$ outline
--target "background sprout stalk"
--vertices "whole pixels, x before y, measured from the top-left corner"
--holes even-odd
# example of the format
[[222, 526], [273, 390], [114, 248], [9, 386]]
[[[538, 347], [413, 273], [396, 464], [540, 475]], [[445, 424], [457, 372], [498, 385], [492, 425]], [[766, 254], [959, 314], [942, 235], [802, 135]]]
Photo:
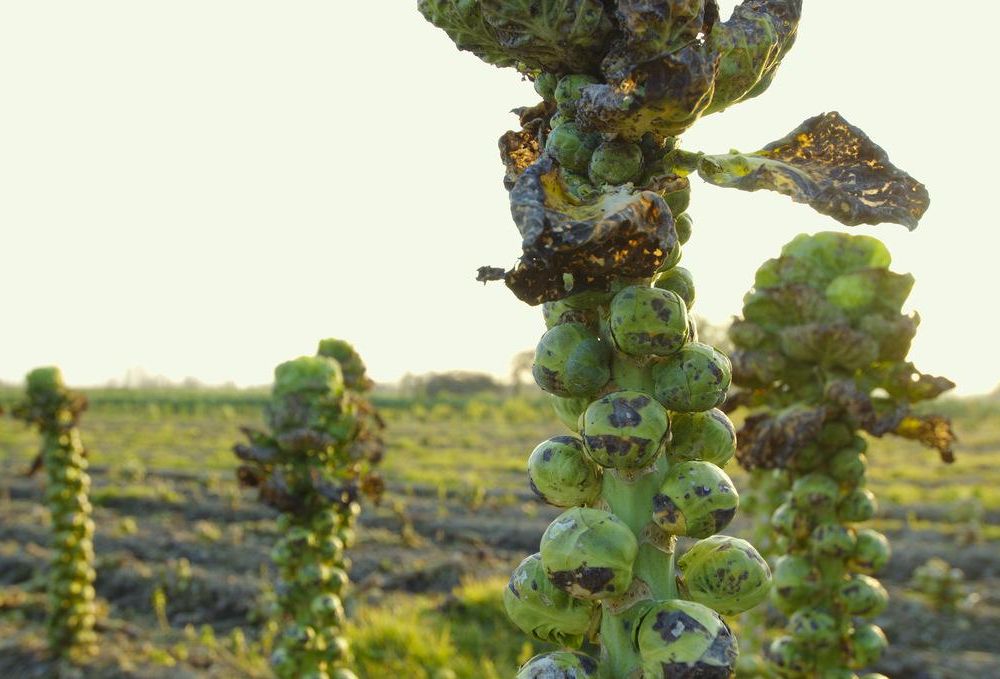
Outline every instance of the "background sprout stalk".
[[[519, 565], [505, 599], [509, 616], [525, 633], [571, 646], [581, 637], [581, 616], [590, 613], [601, 648], [600, 661], [562, 652], [534, 659], [521, 668], [520, 678], [730, 676], [737, 645], [719, 612], [737, 613], [758, 603], [768, 592], [768, 567], [748, 543], [731, 538], [704, 541], [727, 526], [737, 508], [738, 495], [722, 468], [735, 451], [733, 427], [718, 409], [730, 382], [730, 361], [714, 348], [700, 343], [688, 312], [695, 298], [692, 274], [677, 265], [693, 224], [687, 212], [692, 172], [714, 185], [750, 191], [773, 189], [847, 224], [894, 222], [913, 228], [929, 204], [924, 186], [891, 164], [884, 150], [835, 112], [820, 114], [758, 152], [711, 155], [681, 150], [679, 136], [699, 119], [765, 92], [795, 39], [802, 0], [746, 0], [723, 22], [716, 0], [418, 0], [418, 9], [461, 48], [496, 66], [514, 67], [533, 81], [541, 102], [517, 110], [521, 127], [499, 140], [512, 216], [522, 236], [522, 253], [514, 268], [480, 267], [479, 281], [502, 280], [521, 301], [543, 306], [548, 331], [538, 344], [533, 373], [539, 386], [553, 395], [557, 417], [575, 434], [545, 441], [529, 458], [531, 486], [550, 503], [567, 509], [543, 534], [539, 556]], [[524, 596], [523, 582], [537, 582], [538, 565], [560, 594]], [[680, 535], [703, 540], [674, 563], [674, 537]], [[552, 619], [552, 610], [565, 611], [565, 619]]]
[[42, 436], [42, 447], [33, 469], [43, 465], [47, 479], [46, 497], [53, 524], [53, 555], [48, 578], [49, 615], [47, 626], [50, 647], [53, 653], [72, 658], [94, 654], [97, 649], [94, 629], [96, 618], [94, 581], [95, 581], [92, 508], [89, 498], [91, 480], [87, 472], [88, 462], [78, 428], [80, 416], [88, 405], [84, 395], [66, 389], [60, 369], [53, 367], [35, 369], [27, 375], [27, 398], [12, 409], [15, 417], [37, 427]]
[[360, 509], [361, 494], [378, 500], [384, 485], [371, 469], [383, 457], [382, 422], [365, 394], [372, 386], [360, 357], [349, 344], [338, 339], [321, 340], [317, 356], [301, 357], [277, 366], [271, 400], [265, 410], [268, 432], [245, 429], [249, 442], [233, 448], [243, 463], [237, 471], [242, 485], [258, 487], [261, 500], [282, 512], [277, 524], [281, 535], [271, 554], [279, 575], [275, 589], [281, 635], [270, 660], [277, 675], [285, 679], [351, 679], [349, 646], [342, 632], [345, 615], [342, 600], [348, 585], [349, 562], [343, 551], [354, 542], [354, 524]]
[[866, 486], [867, 444], [860, 432], [880, 436], [890, 433], [918, 440], [938, 449], [944, 461], [951, 461], [953, 436], [946, 418], [911, 413], [911, 404], [935, 397], [953, 386], [947, 379], [920, 374], [905, 358], [920, 318], [900, 313], [914, 279], [889, 271], [890, 252], [874, 238], [828, 232], [799, 236], [758, 270], [754, 288], [744, 299], [743, 317], [732, 325], [734, 380], [742, 388], [730, 401], [752, 408], [739, 435], [739, 462], [753, 473], [752, 484], [778, 491], [772, 506], [763, 501], [757, 510], [768, 515], [775, 548], [773, 604], [788, 617], [785, 633], [771, 642], [766, 654], [773, 672], [783, 677], [850, 676], [877, 661], [888, 643], [883, 632], [868, 620], [884, 610], [889, 595], [874, 577], [890, 556], [887, 537], [860, 524], [874, 516], [877, 500]]

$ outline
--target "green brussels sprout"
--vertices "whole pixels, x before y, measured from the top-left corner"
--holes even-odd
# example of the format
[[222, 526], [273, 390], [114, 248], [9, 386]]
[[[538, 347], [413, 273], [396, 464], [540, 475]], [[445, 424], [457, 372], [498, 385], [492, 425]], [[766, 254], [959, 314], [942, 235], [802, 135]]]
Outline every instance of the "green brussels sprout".
[[824, 423], [821, 429], [817, 440], [820, 445], [827, 449], [831, 449], [838, 450], [855, 444], [855, 436], [850, 426], [843, 422], [837, 421]]
[[595, 610], [593, 604], [573, 597], [555, 586], [548, 578], [542, 563], [541, 554], [537, 553], [526, 558], [516, 567], [504, 592], [503, 599], [506, 612], [511, 621], [524, 632], [541, 641], [574, 647], [579, 646], [590, 625]]
[[582, 419], [582, 437], [588, 453], [598, 465], [620, 469], [641, 469], [651, 464], [670, 437], [670, 423], [667, 411], [649, 396], [640, 391], [615, 391], [588, 405]]
[[640, 147], [636, 144], [619, 140], [602, 142], [596, 149], [591, 157], [589, 165], [589, 176], [593, 184], [600, 186], [604, 184], [619, 185], [634, 181], [638, 176], [642, 168], [643, 156]]
[[678, 238], [678, 242], [682, 245], [686, 244], [689, 240], [692, 234], [693, 221], [689, 214], [685, 212], [679, 215], [675, 216], [675, 228]]
[[851, 658], [849, 665], [855, 669], [865, 667], [877, 662], [888, 645], [888, 641], [882, 629], [875, 624], [867, 623], [855, 627], [850, 640], [850, 648]]
[[888, 562], [891, 556], [891, 550], [889, 541], [884, 535], [872, 529], [866, 528], [857, 531], [855, 548], [849, 560], [849, 564], [851, 568], [863, 574], [872, 575], [882, 570]]
[[840, 604], [847, 613], [863, 617], [871, 617], [879, 614], [884, 611], [888, 603], [889, 595], [885, 588], [874, 578], [868, 575], [856, 573], [838, 587], [836, 596]]
[[839, 482], [853, 487], [864, 477], [867, 466], [867, 459], [863, 453], [859, 453], [849, 448], [840, 451], [831, 458], [829, 464], [829, 474]]
[[553, 395], [550, 395], [553, 408], [557, 416], [563, 424], [573, 432], [579, 432], [581, 426], [580, 419], [590, 402], [590, 398], [586, 397], [565, 398]]
[[873, 518], [877, 509], [877, 502], [873, 493], [865, 488], [855, 488], [843, 496], [837, 504], [837, 517], [844, 522], [863, 522]]
[[743, 539], [717, 535], [700, 540], [677, 560], [677, 583], [682, 597], [707, 606], [724, 615], [733, 615], [744, 612], [756, 606], [766, 599], [771, 585], [771, 574], [768, 565], [752, 545]]
[[839, 495], [839, 486], [834, 480], [827, 476], [817, 473], [812, 473], [800, 477], [793, 483], [791, 491], [791, 502], [798, 509], [817, 514], [822, 514], [833, 509]]
[[877, 289], [870, 285], [869, 279], [860, 272], [853, 272], [836, 277], [826, 288], [826, 296], [829, 301], [838, 307], [847, 311], [859, 311], [871, 307], [877, 293]]
[[615, 343], [622, 352], [635, 356], [667, 356], [680, 350], [688, 338], [688, 326], [687, 309], [682, 299], [675, 292], [646, 287], [630, 286], [616, 294], [610, 305], [610, 330]]
[[597, 79], [589, 75], [583, 74], [571, 74], [563, 77], [559, 80], [554, 90], [554, 97], [560, 109], [569, 112], [575, 111], [577, 105], [581, 97], [583, 89], [587, 86], [600, 83]]
[[536, 92], [544, 101], [555, 101], [555, 92], [559, 79], [555, 74], [543, 72], [535, 77], [533, 85]]
[[734, 426], [725, 413], [718, 409], [714, 408], [706, 411], [689, 413], [675, 413], [671, 419], [671, 440], [666, 453], [671, 462], [680, 462], [701, 459], [723, 468], [735, 453], [737, 441]]
[[808, 676], [815, 662], [815, 655], [805, 644], [789, 636], [781, 636], [771, 642], [766, 653], [767, 658], [777, 670], [780, 676], [797, 679]]
[[683, 300], [688, 310], [693, 306], [695, 299], [695, 290], [693, 277], [687, 268], [676, 266], [668, 270], [657, 273], [654, 277], [652, 283], [653, 287], [674, 292]]
[[557, 325], [565, 323], [579, 323], [591, 328], [596, 327], [596, 314], [591, 310], [584, 310], [572, 307], [564, 300], [543, 303], [543, 318], [547, 329], [551, 329]]
[[749, 321], [737, 319], [729, 326], [728, 335], [730, 339], [736, 347], [744, 349], [752, 349], [756, 348], [766, 339], [767, 335], [766, 331], [758, 325]]
[[633, 532], [612, 513], [595, 509], [576, 507], [567, 510], [549, 525], [541, 538], [541, 558], [548, 576], [555, 586], [578, 598], [595, 600], [620, 596], [626, 592], [632, 580], [632, 567], [638, 552], [638, 543]]
[[664, 198], [670, 210], [672, 215], [676, 216], [686, 212], [690, 204], [691, 192], [690, 185], [685, 185], [685, 187], [667, 194]]
[[807, 475], [822, 464], [828, 457], [828, 452], [816, 443], [807, 443], [796, 449], [788, 462], [788, 468]]
[[818, 526], [813, 530], [810, 539], [810, 545], [813, 551], [820, 557], [845, 558], [852, 554], [855, 548], [856, 540], [854, 531], [842, 525], [835, 523], [826, 523]]
[[852, 670], [845, 668], [828, 668], [821, 671], [818, 679], [858, 679], [858, 677]]
[[643, 616], [637, 632], [638, 651], [642, 661], [643, 677], [728, 677], [732, 675], [738, 654], [737, 641], [718, 613], [698, 603], [680, 600], [658, 601]]
[[532, 372], [539, 387], [558, 396], [569, 397], [591, 395], [605, 385], [610, 378], [610, 349], [587, 327], [578, 323], [567, 323], [558, 325], [547, 331], [537, 345]]
[[731, 365], [727, 357], [712, 346], [693, 342], [684, 346], [679, 352], [655, 364], [652, 369], [655, 397], [669, 410], [685, 412], [704, 411], [721, 405], [725, 400], [731, 380]]
[[660, 265], [656, 270], [656, 273], [661, 273], [669, 270], [677, 266], [681, 260], [682, 256], [682, 248], [678, 242], [665, 256]]
[[840, 640], [840, 632], [837, 621], [832, 615], [822, 609], [811, 607], [796, 610], [789, 619], [787, 629], [797, 641], [810, 645], [822, 647], [828, 647], [837, 644]]
[[772, 514], [770, 521], [771, 526], [780, 534], [794, 540], [801, 540], [808, 536], [812, 529], [811, 517], [806, 511], [800, 510], [786, 502], [778, 506]]
[[791, 613], [795, 610], [813, 602], [817, 599], [822, 590], [820, 574], [813, 567], [812, 563], [805, 557], [787, 553], [776, 560], [772, 578], [772, 599], [778, 609], [787, 614]]
[[592, 658], [581, 653], [566, 651], [558, 651], [539, 655], [532, 658], [519, 669], [515, 679], [597, 679], [598, 663]]
[[336, 668], [331, 675], [331, 679], [358, 679], [357, 675], [350, 670], [345, 668]]
[[321, 594], [313, 598], [310, 604], [310, 609], [315, 618], [324, 624], [337, 625], [343, 624], [344, 618], [344, 609], [340, 599], [335, 595], [327, 593], [328, 594]]
[[582, 131], [575, 123], [567, 122], [552, 129], [545, 143], [545, 149], [547, 153], [556, 159], [560, 166], [577, 173], [587, 173], [592, 155], [600, 142], [600, 136], [593, 133]]
[[366, 376], [366, 368], [359, 354], [350, 343], [338, 338], [327, 338], [320, 341], [317, 351], [317, 355], [335, 360], [340, 366], [345, 386], [351, 389], [367, 389], [369, 385]]
[[601, 477], [599, 468], [586, 455], [582, 441], [571, 436], [557, 436], [538, 445], [530, 455], [528, 463], [529, 482], [531, 488], [537, 495], [550, 504], [561, 507], [591, 504], [601, 493]]
[[[549, 126], [550, 130], [554, 129], [573, 120], [573, 116], [558, 110], [549, 117]], [[580, 177], [584, 175], [576, 175]], [[589, 184], [589, 177], [588, 182]]]
[[66, 387], [61, 370], [55, 366], [48, 366], [31, 370], [27, 375], [26, 380], [26, 390], [30, 398], [37, 398], [38, 396], [65, 391]]
[[739, 498], [731, 479], [722, 469], [711, 463], [702, 461], [691, 461], [671, 466], [659, 491], [653, 498], [653, 521], [666, 531], [672, 534], [700, 538], [705, 538], [725, 528], [733, 518], [739, 503]]
[[343, 392], [344, 382], [340, 365], [332, 359], [316, 356], [305, 356], [282, 363], [275, 368], [274, 375], [273, 396], [280, 397], [305, 392], [309, 392], [324, 395], [329, 394], [337, 397]]

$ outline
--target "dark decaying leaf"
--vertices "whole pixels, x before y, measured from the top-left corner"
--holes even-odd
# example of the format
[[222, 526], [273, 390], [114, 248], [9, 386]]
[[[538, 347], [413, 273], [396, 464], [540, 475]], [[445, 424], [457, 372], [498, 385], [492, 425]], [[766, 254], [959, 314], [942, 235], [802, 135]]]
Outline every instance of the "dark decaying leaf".
[[[510, 194], [512, 216], [522, 235], [522, 256], [517, 266], [505, 274], [506, 283], [519, 299], [533, 305], [589, 290], [608, 290], [614, 280], [650, 277], [678, 243], [671, 212], [661, 196], [651, 191], [635, 191], [626, 186], [599, 195], [592, 201], [582, 205], [567, 196], [556, 166], [550, 157], [544, 156], [521, 175]], [[687, 180], [677, 177], [678, 186]]]
[[706, 47], [713, 53], [718, 55], [718, 69], [712, 102], [705, 114], [721, 111], [733, 104], [761, 94], [770, 84], [782, 59], [794, 43], [802, 8], [802, 0], [749, 0], [739, 5], [725, 23], [716, 25], [707, 33]]
[[749, 191], [768, 189], [790, 196], [794, 201], [807, 203], [819, 212], [830, 216], [846, 225], [899, 223], [913, 230], [929, 205], [929, 196], [924, 186], [891, 163], [885, 151], [837, 113], [830, 112], [809, 119], [786, 137], [770, 144], [760, 151], [749, 154], [735, 153], [703, 157], [698, 173], [711, 184]]
[[881, 376], [881, 384], [893, 397], [905, 399], [913, 403], [926, 400], [931, 400], [955, 387], [955, 383], [945, 377], [920, 373], [912, 363], [899, 363], [887, 365], [885, 371]]
[[678, 47], [695, 41], [699, 35], [708, 34], [719, 17], [716, 0], [618, 0], [615, 15], [625, 39], [614, 46], [602, 65], [602, 70], [607, 77], [614, 79], [626, 76], [631, 65], [644, 63], [674, 51]]
[[909, 410], [908, 404], [889, 400], [875, 399], [850, 378], [829, 382], [826, 387], [826, 396], [829, 401], [839, 407], [856, 425], [872, 435], [880, 437], [895, 430]]
[[738, 434], [737, 458], [743, 469], [752, 470], [757, 468], [770, 469], [785, 468], [803, 446], [812, 441], [818, 436], [827, 415], [826, 408], [821, 406], [816, 408], [798, 407], [785, 410], [776, 415], [765, 413], [748, 416]]
[[950, 418], [937, 415], [914, 415], [910, 414], [902, 419], [894, 432], [898, 436], [917, 441], [929, 447], [933, 447], [939, 451], [942, 461], [946, 463], [951, 463], [955, 460], [953, 446], [957, 438], [953, 431]]

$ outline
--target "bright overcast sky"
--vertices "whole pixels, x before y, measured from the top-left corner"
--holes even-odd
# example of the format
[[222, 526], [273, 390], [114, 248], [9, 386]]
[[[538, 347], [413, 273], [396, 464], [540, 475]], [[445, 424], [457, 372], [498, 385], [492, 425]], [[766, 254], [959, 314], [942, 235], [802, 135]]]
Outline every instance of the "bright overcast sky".
[[[496, 138], [516, 122], [509, 109], [537, 101], [529, 83], [456, 50], [444, 34], [423, 21], [412, 0], [369, 2], [218, 0], [47, 2], [0, 3], [0, 292], [0, 380], [15, 381], [36, 364], [60, 363], [74, 384], [100, 383], [136, 366], [177, 380], [190, 375], [210, 383], [265, 384], [276, 362], [311, 351], [320, 336], [341, 336], [356, 343], [376, 379], [390, 381], [408, 372], [472, 369], [506, 374], [512, 354], [533, 345], [543, 330], [539, 311], [519, 303], [500, 283], [483, 288], [472, 279], [478, 265], [511, 266], [520, 248], [501, 181]], [[894, 254], [896, 268], [918, 278], [910, 304], [924, 319], [911, 356], [923, 370], [951, 375], [965, 394], [989, 391], [1000, 381], [997, 266], [996, 179], [990, 165], [999, 155], [992, 96], [999, 3], [980, 0], [943, 15], [940, 4], [897, 0], [807, 0], [798, 41], [766, 95], [699, 122], [684, 139], [686, 148], [716, 152], [754, 149], [787, 133], [807, 117], [835, 108], [889, 151], [894, 162], [928, 185], [934, 204], [915, 233], [893, 225], [855, 230], [883, 237]], [[842, 227], [781, 196], [716, 189], [695, 180], [692, 208], [696, 229], [683, 258], [698, 283], [697, 313], [718, 322], [737, 312], [757, 266], [797, 233]]]

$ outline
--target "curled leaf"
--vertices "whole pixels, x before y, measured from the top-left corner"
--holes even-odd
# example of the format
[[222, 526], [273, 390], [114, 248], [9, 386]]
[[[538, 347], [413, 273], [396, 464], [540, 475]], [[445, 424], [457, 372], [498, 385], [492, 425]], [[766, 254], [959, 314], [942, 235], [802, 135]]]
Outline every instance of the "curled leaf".
[[875, 399], [851, 379], [842, 379], [827, 383], [826, 396], [829, 402], [836, 405], [858, 426], [874, 436], [880, 437], [895, 430], [909, 409], [908, 404], [885, 399]]
[[[656, 192], [645, 190], [633, 191], [628, 185], [600, 193], [585, 203], [569, 195], [551, 158], [544, 156], [521, 175], [510, 194], [512, 216], [522, 235], [522, 256], [518, 265], [505, 274], [506, 284], [521, 300], [533, 305], [560, 299], [568, 295], [591, 290], [608, 291], [614, 281], [650, 277], [677, 245], [677, 237], [671, 212], [664, 199]], [[677, 184], [687, 182], [676, 177]]]
[[877, 342], [865, 334], [855, 330], [845, 323], [812, 323], [787, 327], [780, 330], [781, 351], [787, 356], [795, 360], [828, 366], [833, 366], [851, 370], [859, 369], [875, 361], [878, 356], [879, 346]]
[[814, 440], [819, 434], [827, 415], [826, 409], [822, 406], [813, 408], [801, 406], [784, 410], [775, 415], [768, 413], [761, 413], [747, 417], [738, 435], [737, 458], [744, 469], [751, 470], [758, 468], [769, 469], [785, 468], [804, 445]]
[[762, 93], [770, 84], [782, 59], [794, 43], [802, 7], [802, 0], [754, 0], [741, 3], [726, 22], [715, 26], [711, 31], [707, 31], [706, 48], [718, 56], [718, 71], [712, 103], [705, 113], [722, 111], [729, 106]]
[[861, 224], [898, 223], [914, 229], [929, 205], [929, 196], [924, 186], [891, 163], [885, 151], [835, 111], [809, 119], [784, 138], [770, 144], [760, 151], [748, 154], [735, 153], [703, 157], [698, 170], [703, 179], [715, 185], [749, 191], [768, 189], [787, 195], [797, 202], [807, 203], [816, 210], [850, 226]]
[[949, 418], [938, 415], [915, 415], [911, 414], [901, 420], [894, 432], [897, 436], [917, 441], [927, 446], [938, 450], [944, 463], [952, 463], [955, 459], [953, 449], [953, 445], [957, 439], [952, 428], [952, 424]]

